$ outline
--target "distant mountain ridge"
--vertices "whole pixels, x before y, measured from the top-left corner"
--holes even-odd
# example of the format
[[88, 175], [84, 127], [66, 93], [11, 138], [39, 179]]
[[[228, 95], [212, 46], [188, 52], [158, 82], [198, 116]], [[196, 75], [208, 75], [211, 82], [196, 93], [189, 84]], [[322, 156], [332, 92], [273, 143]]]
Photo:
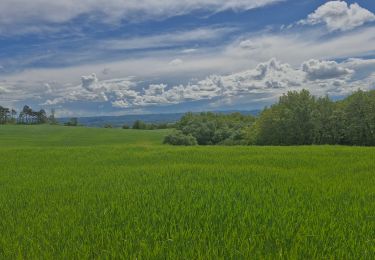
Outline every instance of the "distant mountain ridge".
[[[84, 125], [90, 127], [102, 127], [108, 123], [114, 127], [121, 127], [124, 125], [132, 126], [135, 121], [140, 120], [147, 123], [172, 123], [176, 122], [181, 119], [181, 118], [185, 113], [165, 113], [161, 114], [145, 114], [133, 115], [111, 116], [85, 117], [77, 117], [79, 124]], [[209, 112], [226, 114], [235, 113], [240, 113], [246, 115], [258, 115], [260, 112], [260, 110], [244, 111], [238, 111], [232, 110], [234, 111], [211, 111]], [[57, 118], [58, 122], [62, 124], [70, 120], [70, 118]], [[201, 113], [199, 112], [193, 112], [196, 113]]]

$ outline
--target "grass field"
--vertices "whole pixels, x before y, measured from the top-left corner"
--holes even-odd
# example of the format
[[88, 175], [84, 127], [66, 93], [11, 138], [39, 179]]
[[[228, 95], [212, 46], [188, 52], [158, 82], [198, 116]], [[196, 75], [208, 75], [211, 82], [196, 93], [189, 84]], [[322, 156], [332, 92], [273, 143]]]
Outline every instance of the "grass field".
[[293, 258], [370, 259], [375, 259], [375, 148], [338, 147], [173, 147], [160, 144], [167, 131], [140, 131], [113, 129], [96, 129], [41, 126], [0, 126], [0, 258], [55, 259], [115, 258], [136, 259], [258, 259]]

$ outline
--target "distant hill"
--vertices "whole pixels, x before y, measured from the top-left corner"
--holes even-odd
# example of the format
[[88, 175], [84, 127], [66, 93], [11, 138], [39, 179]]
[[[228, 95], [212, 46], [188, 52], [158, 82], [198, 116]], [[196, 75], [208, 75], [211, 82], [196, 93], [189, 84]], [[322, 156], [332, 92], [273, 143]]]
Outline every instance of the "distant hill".
[[[123, 125], [127, 125], [132, 126], [135, 121], [139, 120], [143, 121], [147, 123], [171, 123], [176, 122], [186, 113], [170, 113], [166, 114], [146, 114], [134, 115], [112, 116], [86, 117], [78, 117], [78, 122], [83, 125], [91, 127], [102, 127], [106, 124], [110, 124], [114, 127], [122, 127]], [[247, 115], [258, 115], [260, 111], [258, 110], [251, 111], [212, 111], [218, 113], [222, 113], [227, 114], [237, 112]], [[68, 122], [70, 118], [59, 118], [58, 121], [63, 124], [63, 123]]]

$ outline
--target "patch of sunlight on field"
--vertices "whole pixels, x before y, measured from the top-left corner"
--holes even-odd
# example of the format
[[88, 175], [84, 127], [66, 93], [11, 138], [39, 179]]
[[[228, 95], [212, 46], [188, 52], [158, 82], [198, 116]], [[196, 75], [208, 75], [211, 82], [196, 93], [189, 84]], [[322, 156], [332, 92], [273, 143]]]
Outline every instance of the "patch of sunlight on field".
[[375, 148], [321, 146], [303, 147], [174, 147], [161, 145], [165, 131], [142, 131], [56, 127], [7, 127], [0, 127], [0, 258], [105, 258], [148, 259], [152, 258], [187, 259], [218, 259], [296, 258], [375, 259]]

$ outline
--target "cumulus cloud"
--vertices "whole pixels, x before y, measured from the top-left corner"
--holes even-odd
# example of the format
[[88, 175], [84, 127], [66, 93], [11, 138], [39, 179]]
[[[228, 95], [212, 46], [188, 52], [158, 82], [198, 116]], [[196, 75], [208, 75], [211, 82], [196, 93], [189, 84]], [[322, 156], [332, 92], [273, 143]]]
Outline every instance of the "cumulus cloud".
[[88, 90], [89, 91], [94, 91], [96, 89], [100, 88], [100, 86], [98, 84], [99, 81], [98, 80], [96, 74], [92, 74], [88, 76], [83, 76], [81, 77], [82, 87]]
[[[228, 103], [230, 99], [233, 103], [238, 98], [248, 97], [251, 102], [251, 96], [258, 95], [275, 97], [290, 90], [298, 90], [304, 88], [310, 89], [314, 94], [323, 94], [340, 95], [348, 93], [358, 87], [367, 88], [371, 87], [369, 78], [353, 81], [351, 78], [355, 71], [352, 69], [362, 62], [370, 66], [375, 61], [354, 60], [350, 60], [340, 63], [333, 61], [310, 60], [303, 63], [300, 68], [295, 68], [286, 63], [283, 63], [275, 59], [271, 59], [270, 61], [258, 64], [255, 68], [241, 72], [222, 76], [220, 75], [211, 75], [202, 80], [184, 85], [169, 86], [166, 84], [151, 84], [146, 87], [139, 89], [136, 83], [128, 79], [124, 80], [108, 81], [99, 81], [95, 75], [87, 76], [82, 78], [81, 90], [89, 91], [93, 95], [97, 101], [103, 101], [103, 95], [114, 107], [121, 108], [126, 108], [143, 107], [159, 105], [177, 104], [187, 102], [203, 100], [214, 103], [223, 100]], [[73, 100], [78, 99], [75, 96]], [[119, 84], [123, 86], [119, 88]]]
[[356, 3], [348, 5], [345, 1], [329, 1], [321, 6], [311, 14], [304, 20], [300, 21], [300, 24], [307, 24], [312, 25], [321, 24], [325, 24], [330, 31], [338, 31], [336, 30], [345, 31], [350, 30], [360, 26], [368, 22], [375, 21], [375, 14], [364, 8], [363, 8]]
[[[84, 0], [80, 1], [72, 0], [57, 1], [43, 0], [0, 0], [0, 31], [15, 27], [22, 28], [24, 31], [26, 27], [34, 30], [28, 30], [31, 32], [36, 32], [44, 27], [51, 29], [53, 25], [66, 23], [80, 16], [85, 16], [91, 18], [100, 18], [100, 21], [107, 22], [116, 22], [122, 20], [134, 22], [141, 19], [162, 19], [178, 15], [186, 14], [196, 10], [205, 10], [211, 12], [216, 12], [228, 10], [233, 10], [238, 11], [256, 8], [284, 0], [181, 0], [177, 1], [173, 0], [145, 0], [141, 1], [125, 0]], [[10, 32], [13, 30], [6, 30]]]
[[151, 84], [148, 88], [143, 91], [145, 91], [145, 95], [154, 96], [158, 95], [162, 95], [164, 93], [165, 89], [168, 86], [165, 84]]
[[[298, 66], [294, 66], [281, 62], [276, 59], [272, 59], [267, 62], [263, 62], [251, 69], [225, 75], [212, 75], [199, 80], [193, 80], [186, 84], [172, 84], [150, 83], [139, 81], [132, 77], [107, 80], [100, 80], [96, 74], [81, 77], [81, 83], [77, 85], [69, 85], [63, 86], [56, 83], [41, 84], [37, 91], [31, 91], [25, 82], [16, 82], [12, 88], [8, 81], [6, 88], [12, 90], [4, 92], [0, 86], [0, 99], [10, 100], [16, 97], [30, 98], [37, 100], [44, 105], [57, 106], [64, 106], [72, 102], [83, 102], [88, 105], [92, 102], [106, 103], [117, 109], [135, 109], [159, 106], [182, 104], [197, 101], [204, 101], [205, 104], [215, 106], [226, 106], [242, 104], [253, 104], [260, 101], [264, 104], [272, 103], [278, 96], [290, 90], [309, 89], [314, 95], [334, 95], [338, 96], [345, 95], [358, 88], [370, 89], [375, 87], [375, 60], [351, 59], [341, 62], [325, 60], [309, 60]], [[37, 97], [36, 93], [45, 93]]]
[[136, 84], [131, 77], [127, 78], [99, 81], [95, 73], [88, 76], [82, 76], [80, 85], [73, 87], [67, 88], [66, 92], [60, 93], [60, 96], [52, 99], [49, 99], [43, 104], [48, 105], [54, 105], [68, 102], [77, 101], [86, 101], [105, 102], [116, 99], [121, 99], [125, 97], [131, 98], [137, 96], [135, 92], [131, 88], [137, 85]]
[[[215, 75], [210, 76], [205, 79], [192, 84], [174, 86], [169, 88], [163, 84], [163, 90], [158, 93], [152, 92], [153, 101], [158, 100], [164, 104], [168, 103], [173, 104], [182, 102], [202, 100], [211, 100], [214, 104], [217, 100], [234, 101], [238, 98], [242, 98], [248, 96], [250, 101], [252, 96], [259, 95], [275, 97], [290, 90], [298, 90], [304, 88], [310, 89], [314, 93], [319, 95], [323, 94], [340, 95], [348, 93], [358, 87], [369, 88], [368, 81], [351, 81], [351, 76], [355, 71], [346, 67], [354, 67], [345, 63], [339, 64], [333, 61], [327, 61], [311, 60], [302, 64], [300, 68], [294, 68], [289, 64], [280, 62], [275, 59], [271, 59], [270, 61], [257, 65], [256, 68], [237, 73], [227, 75], [223, 76]], [[136, 104], [144, 106], [148, 104], [149, 94], [145, 93], [139, 100], [143, 102]]]
[[310, 60], [302, 64], [302, 70], [306, 73], [306, 77], [310, 80], [315, 81], [313, 80], [326, 79], [339, 78], [353, 73], [354, 71], [351, 70], [343, 67], [338, 64], [337, 62], [333, 61], [321, 61], [313, 59]]

